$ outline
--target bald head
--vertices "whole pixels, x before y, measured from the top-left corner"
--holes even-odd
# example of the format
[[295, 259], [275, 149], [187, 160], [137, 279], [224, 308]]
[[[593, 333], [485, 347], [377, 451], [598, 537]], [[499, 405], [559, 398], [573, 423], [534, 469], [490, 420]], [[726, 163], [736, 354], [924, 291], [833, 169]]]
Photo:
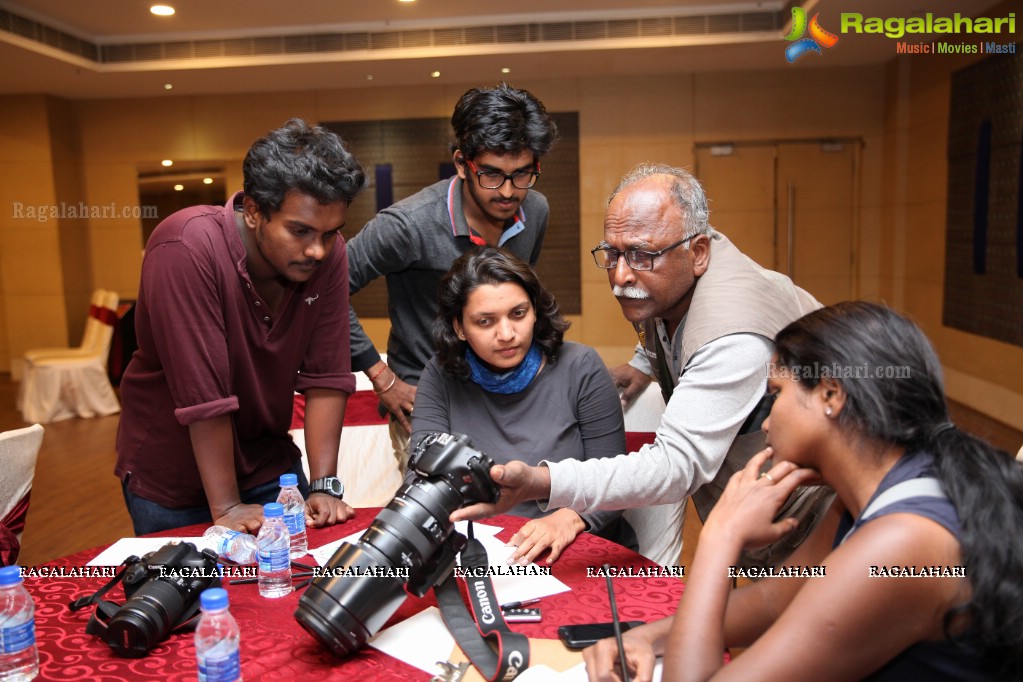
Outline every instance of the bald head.
[[648, 199], [651, 192], [669, 196], [682, 222], [682, 236], [690, 236], [698, 234], [712, 234], [712, 229], [708, 223], [709, 213], [706, 196], [700, 183], [686, 170], [664, 164], [642, 164], [637, 166], [624, 176], [618, 186], [611, 194], [608, 200], [608, 212], [617, 199], [625, 199], [628, 194], [630, 201], [639, 196], [644, 196]]

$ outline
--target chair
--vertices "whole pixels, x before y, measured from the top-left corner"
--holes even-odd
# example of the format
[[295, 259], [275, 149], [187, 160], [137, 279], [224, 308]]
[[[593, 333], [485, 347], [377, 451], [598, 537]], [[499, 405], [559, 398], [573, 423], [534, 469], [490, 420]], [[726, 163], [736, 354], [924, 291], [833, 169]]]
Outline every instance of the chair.
[[45, 348], [28, 350], [24, 355], [24, 361], [28, 363], [51, 357], [81, 357], [92, 353], [97, 344], [101, 342], [102, 334], [102, 328], [105, 324], [113, 326], [114, 322], [110, 315], [116, 316], [116, 311], [104, 307], [110, 293], [102, 289], [97, 289], [92, 294], [89, 311], [80, 345], [76, 347], [64, 348]]
[[25, 420], [30, 422], [49, 423], [75, 417], [107, 416], [121, 411], [107, 373], [107, 364], [119, 300], [116, 292], [106, 292], [95, 317], [99, 324], [90, 348], [86, 352], [64, 355], [50, 355], [36, 354], [26, 361], [19, 407]]
[[44, 429], [41, 425], [37, 424], [29, 427], [0, 433], [0, 530], [7, 530], [16, 540], [8, 561], [0, 563], [12, 563], [16, 560], [28, 510], [30, 494], [38, 452], [42, 441]]
[[[100, 343], [103, 324], [100, 320], [116, 314], [116, 311], [111, 311], [103, 307], [108, 295], [107, 291], [103, 289], [96, 289], [93, 293], [82, 339], [79, 346], [63, 348], [54, 347], [48, 348], [33, 349], [26, 351], [23, 357], [24, 365], [24, 374], [28, 374], [30, 365], [46, 358], [65, 357], [83, 357], [91, 354], [96, 344]], [[26, 382], [22, 381], [18, 390], [16, 406], [20, 412], [24, 403]]]

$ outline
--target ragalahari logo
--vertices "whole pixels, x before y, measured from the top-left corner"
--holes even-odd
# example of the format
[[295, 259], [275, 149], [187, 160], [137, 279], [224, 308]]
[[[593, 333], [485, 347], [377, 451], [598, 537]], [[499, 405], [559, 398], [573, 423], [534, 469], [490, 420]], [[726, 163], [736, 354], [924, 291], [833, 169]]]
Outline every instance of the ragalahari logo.
[[[785, 49], [785, 55], [788, 62], [793, 63], [800, 57], [810, 51], [822, 54], [822, 48], [832, 48], [839, 40], [838, 36], [821, 27], [818, 20], [819, 13], [815, 13], [813, 17], [808, 24], [805, 10], [800, 7], [792, 7], [792, 26], [790, 32], [784, 39], [792, 43]], [[809, 37], [803, 38], [808, 29]]]

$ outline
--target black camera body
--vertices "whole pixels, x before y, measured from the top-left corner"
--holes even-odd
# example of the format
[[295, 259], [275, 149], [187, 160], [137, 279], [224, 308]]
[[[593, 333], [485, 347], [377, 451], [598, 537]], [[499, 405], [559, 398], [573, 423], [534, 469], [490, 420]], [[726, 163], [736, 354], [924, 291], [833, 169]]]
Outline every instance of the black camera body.
[[[306, 630], [338, 656], [346, 656], [359, 648], [378, 631], [401, 605], [409, 593], [420, 597], [450, 574], [458, 553], [465, 544], [465, 538], [455, 531], [448, 517], [456, 509], [479, 502], [497, 502], [500, 492], [488, 473], [495, 463], [489, 456], [474, 449], [467, 436], [442, 433], [429, 435], [420, 440], [410, 455], [410, 470], [416, 475], [401, 487], [387, 507], [383, 509], [356, 543], [343, 543], [324, 568], [324, 574], [314, 579], [300, 599], [294, 616]], [[392, 574], [380, 577], [381, 569]]]
[[121, 578], [126, 601], [111, 617], [99, 634], [117, 655], [130, 658], [140, 658], [172, 631], [181, 627], [198, 614], [199, 594], [207, 588], [221, 586], [216, 554], [210, 550], [199, 551], [192, 543], [169, 543], [159, 549], [146, 555], [141, 559], [132, 556], [126, 561], [127, 567]]

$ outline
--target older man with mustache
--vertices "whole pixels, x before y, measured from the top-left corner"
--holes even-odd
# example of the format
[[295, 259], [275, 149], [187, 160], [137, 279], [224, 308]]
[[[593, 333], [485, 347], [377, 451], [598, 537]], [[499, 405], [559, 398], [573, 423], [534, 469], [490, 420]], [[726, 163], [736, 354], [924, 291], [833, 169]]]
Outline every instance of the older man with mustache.
[[[707, 515], [730, 476], [765, 444], [759, 424], [770, 404], [763, 399], [775, 333], [820, 304], [783, 275], [759, 267], [709, 224], [706, 198], [698, 181], [685, 170], [663, 165], [641, 165], [625, 176], [608, 201], [603, 241], [592, 250], [596, 265], [608, 271], [609, 282], [626, 318], [636, 327], [640, 342], [632, 362], [611, 371], [626, 403], [647, 386], [652, 375], [658, 380], [667, 405], [654, 442], [629, 455], [593, 461], [545, 462], [533, 468], [516, 461], [493, 469], [492, 476], [503, 488], [499, 505], [476, 505], [453, 513], [453, 520], [489, 515], [528, 498], [546, 500], [549, 507], [567, 507], [578, 512], [677, 503], [692, 495], [702, 518]], [[819, 494], [792, 512], [806, 520], [804, 532], [793, 534], [799, 541], [819, 517], [823, 503]], [[751, 564], [772, 564], [793, 549], [790, 543], [744, 559]]]

